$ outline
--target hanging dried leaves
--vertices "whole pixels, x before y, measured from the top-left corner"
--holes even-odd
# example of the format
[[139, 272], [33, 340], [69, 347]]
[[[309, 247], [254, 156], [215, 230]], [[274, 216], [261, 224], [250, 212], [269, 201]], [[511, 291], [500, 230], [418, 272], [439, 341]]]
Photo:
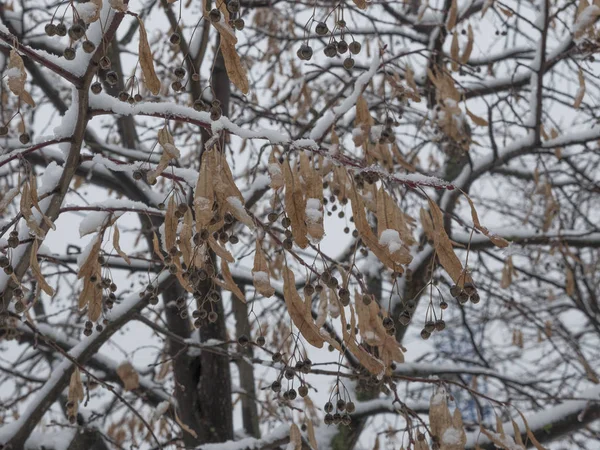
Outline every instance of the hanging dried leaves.
[[23, 101], [32, 107], [36, 106], [35, 102], [31, 96], [25, 88], [25, 82], [27, 78], [27, 75], [22, 58], [15, 49], [11, 49], [9, 59], [6, 75], [7, 77], [7, 84], [12, 93], [19, 97]]
[[112, 239], [113, 246], [118, 255], [122, 258], [127, 262], [127, 264], [131, 265], [131, 261], [128, 255], [124, 253], [120, 246], [120, 233], [119, 229], [117, 225], [114, 225], [113, 232], [113, 241]]
[[474, 37], [473, 30], [471, 24], [468, 25], [467, 38], [467, 43], [463, 52], [463, 53], [460, 58], [460, 62], [463, 64], [467, 64], [472, 52], [474, 43]]
[[452, 31], [454, 28], [457, 22], [458, 14], [458, 7], [457, 0], [452, 0], [452, 1], [448, 14], [447, 18], [446, 27], [448, 31]]
[[30, 258], [30, 267], [34, 276], [40, 287], [46, 294], [50, 296], [54, 295], [55, 291], [46, 281], [42, 274], [40, 267], [38, 263], [38, 254], [37, 256], [39, 245], [38, 240], [34, 238], [31, 249]]
[[231, 272], [227, 263], [223, 258], [221, 261], [221, 273], [224, 282], [220, 283], [221, 287], [232, 292], [232, 294], [245, 304], [246, 302], [245, 295], [237, 285], [233, 279]]
[[307, 232], [307, 228], [305, 220], [306, 208], [306, 200], [304, 196], [304, 192], [296, 171], [293, 171], [288, 160], [284, 164], [285, 194], [285, 209], [288, 216], [291, 221], [291, 229], [295, 243], [301, 248], [306, 248], [308, 245]]
[[176, 159], [180, 157], [180, 151], [174, 144], [174, 139], [165, 124], [164, 127], [159, 130], [158, 135], [158, 141], [163, 150], [159, 163], [156, 168], [156, 169], [149, 173], [147, 177], [149, 183], [152, 184], [156, 181], [157, 177], [168, 167], [169, 163], [172, 159]]
[[586, 87], [585, 80], [582, 69], [580, 67], [578, 73], [579, 87], [573, 104], [573, 108], [578, 109], [580, 108], [582, 102], [586, 92]]
[[131, 391], [137, 389], [139, 386], [139, 375], [135, 369], [130, 362], [125, 361], [119, 365], [117, 369], [117, 373], [123, 384], [125, 391]]
[[485, 227], [481, 225], [478, 216], [475, 206], [471, 198], [463, 191], [461, 191], [467, 199], [471, 208], [471, 214], [475, 229], [481, 232], [496, 246], [500, 248], [506, 248], [510, 243], [505, 239], [499, 236], [493, 234]]
[[433, 245], [440, 263], [456, 284], [461, 287], [468, 282], [472, 282], [471, 276], [464, 270], [461, 262], [455, 253], [451, 242], [445, 230], [443, 217], [443, 213], [434, 201], [428, 198], [432, 220], [433, 238]]
[[138, 16], [138, 20], [140, 27], [139, 46], [138, 51], [140, 64], [144, 78], [145, 85], [152, 94], [156, 95], [159, 93], [161, 86], [160, 80], [156, 74], [154, 66], [153, 57], [148, 41], [147, 34], [143, 21]]
[[70, 417], [74, 417], [77, 415], [78, 407], [79, 403], [84, 400], [84, 392], [83, 385], [79, 368], [75, 367], [71, 375], [69, 385], [68, 394], [67, 398], [71, 406], [68, 411]]
[[[413, 259], [403, 246], [399, 238], [399, 234], [395, 229], [398, 239], [395, 239], [395, 235], [390, 237], [385, 234], [386, 229], [382, 229], [380, 239], [376, 237], [367, 220], [366, 215], [364, 201], [355, 188], [348, 191], [356, 228], [361, 238], [366, 245], [377, 257], [383, 264], [394, 271], [403, 272], [402, 264], [408, 264]], [[385, 211], [382, 207], [382, 219], [386, 216]]]
[[386, 367], [390, 367], [392, 362], [404, 362], [402, 350], [394, 336], [388, 335], [380, 317], [380, 309], [378, 303], [373, 301], [368, 306], [363, 302], [359, 293], [355, 291], [355, 302], [361, 336], [367, 344], [374, 347], [378, 347], [380, 360], [381, 359]]
[[289, 433], [290, 437], [290, 441], [287, 450], [302, 450], [302, 439], [301, 435], [300, 430], [296, 424], [291, 424]]
[[322, 348], [324, 341], [323, 337], [313, 321], [311, 310], [311, 300], [308, 298], [303, 301], [295, 286], [295, 278], [293, 273], [287, 266], [283, 271], [284, 293], [284, 297], [289, 314], [294, 324], [308, 343], [318, 348]]
[[249, 82], [247, 76], [246, 70], [242, 64], [241, 60], [235, 48], [235, 45], [228, 40], [222, 39], [220, 44], [220, 48], [224, 59], [226, 70], [230, 80], [243, 94], [247, 94], [249, 91]]
[[256, 290], [262, 295], [266, 297], [270, 297], [274, 294], [275, 290], [271, 285], [269, 271], [266, 258], [263, 251], [261, 242], [258, 238], [256, 241], [256, 247], [252, 272], [253, 278], [253, 283]]
[[440, 444], [442, 449], [447, 450], [464, 450], [466, 442], [466, 435], [464, 428], [461, 414], [458, 408], [455, 409], [454, 414], [451, 414], [448, 405], [447, 394], [444, 387], [439, 386], [431, 397], [430, 402], [429, 416], [431, 433]]

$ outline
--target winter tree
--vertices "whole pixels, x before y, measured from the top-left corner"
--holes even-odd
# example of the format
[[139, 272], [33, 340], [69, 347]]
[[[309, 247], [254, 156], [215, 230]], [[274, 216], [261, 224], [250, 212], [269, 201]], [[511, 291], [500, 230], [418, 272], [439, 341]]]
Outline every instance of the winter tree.
[[0, 8], [0, 449], [113, 449], [294, 450], [409, 449], [596, 449], [600, 443], [600, 294], [600, 103], [598, 0], [337, 0], [6, 0]]

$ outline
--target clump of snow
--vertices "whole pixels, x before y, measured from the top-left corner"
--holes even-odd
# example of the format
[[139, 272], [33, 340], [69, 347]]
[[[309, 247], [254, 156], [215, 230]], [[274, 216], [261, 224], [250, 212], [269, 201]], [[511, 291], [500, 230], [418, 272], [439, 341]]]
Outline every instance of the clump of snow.
[[86, 214], [86, 215], [80, 223], [79, 229], [80, 237], [82, 237], [88, 234], [99, 231], [107, 222], [112, 214], [111, 212], [103, 211], [92, 211]]
[[81, 267], [85, 262], [89, 256], [91, 252], [92, 248], [93, 248], [97, 241], [97, 237], [96, 239], [91, 239], [87, 246], [80, 253], [77, 258], [77, 264], [81, 269]]
[[430, 405], [439, 405], [446, 401], [447, 394], [446, 391], [444, 387], [438, 387], [435, 392], [432, 396], [430, 400]]
[[321, 204], [321, 200], [314, 198], [309, 198], [306, 203], [306, 207], [305, 211], [306, 215], [306, 221], [311, 224], [319, 223], [322, 219]]
[[581, 33], [597, 19], [600, 14], [600, 7], [594, 4], [592, 4], [584, 9], [577, 18], [577, 19], [573, 27], [573, 33], [576, 37]]
[[379, 240], [379, 244], [385, 247], [387, 247], [390, 253], [394, 253], [402, 249], [402, 242], [399, 235], [398, 231], [391, 229], [385, 229], [381, 234]]
[[75, 87], [73, 85], [71, 92], [71, 103], [69, 107], [65, 113], [60, 124], [54, 128], [54, 135], [56, 139], [64, 138], [72, 136], [74, 132], [77, 121], [78, 103], [78, 93]]
[[98, 12], [98, 6], [94, 3], [90, 1], [85, 3], [79, 3], [75, 4], [75, 8], [80, 18], [86, 23], [90, 23], [96, 16]]
[[448, 427], [444, 432], [442, 436], [442, 443], [448, 445], [459, 445], [462, 443], [461, 439], [462, 435], [461, 430], [454, 427]]
[[53, 161], [46, 168], [41, 178], [41, 185], [38, 189], [38, 195], [43, 195], [48, 193], [52, 191], [58, 184], [63, 172], [63, 167], [58, 165], [57, 163]]
[[170, 402], [168, 401], [164, 401], [160, 403], [159, 404], [153, 412], [151, 416], [151, 421], [154, 421], [158, 419], [164, 415], [169, 408], [170, 406]]
[[268, 273], [263, 271], [254, 271], [256, 272], [252, 272], [253, 278], [253, 280], [257, 283], [270, 283], [270, 278]]

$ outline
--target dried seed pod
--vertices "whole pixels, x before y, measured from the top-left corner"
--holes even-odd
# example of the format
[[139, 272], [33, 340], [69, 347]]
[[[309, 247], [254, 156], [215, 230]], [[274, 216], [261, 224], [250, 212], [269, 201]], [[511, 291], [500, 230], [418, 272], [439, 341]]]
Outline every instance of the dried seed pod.
[[335, 44], [331, 43], [332, 44], [328, 44], [324, 49], [324, 53], [326, 57], [332, 58], [336, 56], [337, 52], [337, 48]]
[[457, 299], [460, 304], [464, 304], [468, 302], [469, 300], [469, 296], [463, 291], [458, 295]]
[[220, 21], [221, 19], [221, 13], [218, 9], [214, 8], [209, 12], [209, 19], [211, 22], [216, 23]]
[[237, 18], [233, 21], [233, 25], [235, 29], [239, 30], [243, 30], [245, 26], [245, 21], [241, 18]]
[[97, 94], [101, 93], [102, 91], [102, 86], [100, 82], [94, 82], [93, 84], [92, 82], [91, 89], [92, 93]]
[[227, 8], [229, 12], [234, 13], [235, 13], [239, 12], [240, 8], [240, 4], [238, 0], [230, 0], [227, 4]]
[[31, 140], [30, 135], [27, 133], [25, 132], [19, 135], [19, 141], [22, 142], [20, 143], [25, 145], [28, 144]]
[[474, 304], [476, 304], [480, 302], [480, 297], [479, 293], [475, 292], [470, 298], [470, 301]]
[[297, 397], [297, 393], [296, 392], [293, 388], [288, 391], [287, 392], [287, 396], [289, 400], [293, 400]]
[[89, 54], [94, 52], [96, 48], [95, 44], [91, 41], [89, 40], [87, 40], [83, 42], [82, 47], [84, 51], [84, 52]]
[[324, 22], [318, 22], [315, 28], [315, 32], [320, 36], [323, 36], [328, 34], [329, 30], [327, 24]]
[[424, 328], [428, 333], [432, 333], [436, 328], [436, 325], [434, 321], [427, 321], [425, 324]]
[[56, 32], [56, 27], [54, 24], [50, 23], [46, 24], [44, 29], [47, 36], [51, 37], [55, 35], [56, 35], [57, 31]]
[[118, 80], [118, 76], [116, 72], [114, 71], [109, 71], [106, 75], [106, 79], [107, 83], [113, 86], [117, 84]]
[[355, 41], [354, 41], [349, 44], [349, 49], [352, 54], [356, 54], [360, 53], [361, 49], [361, 45], [359, 42]]
[[324, 417], [324, 422], [326, 425], [330, 425], [333, 424], [333, 415], [328, 413]]
[[85, 34], [85, 30], [84, 27], [79, 24], [76, 23], [71, 26], [68, 30], [68, 34], [70, 38], [74, 41], [76, 41], [80, 39]]
[[324, 406], [324, 409], [326, 413], [328, 413], [332, 412], [334, 407], [332, 403], [333, 402], [328, 401]]
[[7, 126], [3, 125], [1, 126], [0, 127], [0, 136], [4, 136], [8, 134], [9, 130]]
[[440, 303], [440, 307], [442, 310], [446, 310], [448, 307], [448, 303], [446, 301], [442, 300]]
[[208, 318], [209, 322], [214, 323], [216, 322], [218, 318], [218, 314], [216, 312], [212, 311], [209, 313], [208, 314]]
[[457, 298], [460, 294], [462, 291], [460, 287], [456, 285], [452, 285], [450, 288], [450, 294], [451, 294], [453, 298]]
[[66, 60], [74, 60], [76, 55], [76, 53], [75, 49], [71, 47], [67, 47], [63, 52], [63, 55]]
[[382, 322], [385, 329], [388, 330], [394, 327], [394, 323], [392, 319], [389, 317], [385, 317]]
[[344, 410], [346, 406], [346, 402], [342, 399], [341, 398], [336, 402], [336, 406], [337, 410], [342, 411]]
[[435, 322], [435, 329], [438, 331], [442, 331], [445, 329], [446, 325], [444, 320], [442, 319], [440, 319]]
[[281, 391], [281, 383], [277, 380], [272, 383], [271, 387], [272, 391], [277, 393]]
[[256, 340], [257, 345], [261, 346], [262, 348], [265, 345], [266, 341], [264, 336], [259, 336]]
[[341, 54], [343, 54], [347, 52], [348, 50], [348, 44], [343, 39], [337, 42], [337, 51]]
[[181, 41], [181, 37], [178, 33], [174, 32], [176, 33], [172, 33], [169, 39], [170, 43], [174, 45], [178, 45]]
[[420, 334], [421, 334], [422, 339], [426, 340], [430, 338], [431, 334], [427, 330], [423, 329]]
[[58, 23], [60, 24], [56, 25], [56, 33], [57, 35], [62, 37], [66, 36], [67, 32], [67, 28], [65, 24], [63, 23]]
[[305, 60], [307, 61], [311, 59], [313, 54], [312, 46], [311, 48], [308, 44], [304, 44], [298, 49], [297, 54], [297, 55], [301, 60]]
[[173, 72], [176, 77], [180, 79], [184, 78], [186, 73], [186, 69], [180, 66], [176, 68], [175, 68], [174, 72]]
[[107, 56], [103, 56], [99, 61], [99, 65], [102, 70], [109, 70], [111, 67], [111, 61], [109, 57]]

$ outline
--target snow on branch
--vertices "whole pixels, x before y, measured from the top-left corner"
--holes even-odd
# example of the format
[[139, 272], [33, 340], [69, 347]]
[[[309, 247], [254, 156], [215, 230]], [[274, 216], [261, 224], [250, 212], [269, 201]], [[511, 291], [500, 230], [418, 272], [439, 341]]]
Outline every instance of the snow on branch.
[[[578, 400], [569, 400], [557, 405], [529, 415], [526, 419], [528, 427], [540, 442], [550, 441], [569, 434], [595, 420], [600, 416], [600, 386], [596, 386], [583, 392]], [[467, 440], [466, 449], [479, 448], [496, 448], [487, 436], [479, 431], [467, 433]], [[514, 419], [519, 428], [520, 432], [524, 435], [527, 428], [521, 416], [517, 414]], [[511, 421], [503, 424], [504, 431], [507, 436], [514, 437], [515, 432]], [[527, 436], [523, 436], [524, 441]]]
[[206, 444], [197, 447], [197, 450], [260, 450], [275, 449], [289, 442], [289, 426], [282, 424], [264, 437], [259, 439], [255, 438], [246, 438], [236, 441], [228, 441], [220, 443]]
[[[68, 384], [75, 361], [79, 364], [83, 364], [96, 353], [103, 344], [141, 309], [147, 304], [149, 294], [144, 295], [141, 299], [137, 292], [126, 299], [107, 314], [108, 324], [102, 332], [94, 331], [90, 336], [85, 338], [70, 350], [62, 362], [54, 368], [50, 377], [43, 387], [33, 395], [31, 401], [16, 421], [3, 425], [0, 429], [0, 443], [15, 448], [21, 448], [45, 413], [59, 397], [62, 392]], [[156, 283], [159, 287], [159, 291], [168, 287], [175, 279], [169, 273], [164, 272], [158, 276]]]

